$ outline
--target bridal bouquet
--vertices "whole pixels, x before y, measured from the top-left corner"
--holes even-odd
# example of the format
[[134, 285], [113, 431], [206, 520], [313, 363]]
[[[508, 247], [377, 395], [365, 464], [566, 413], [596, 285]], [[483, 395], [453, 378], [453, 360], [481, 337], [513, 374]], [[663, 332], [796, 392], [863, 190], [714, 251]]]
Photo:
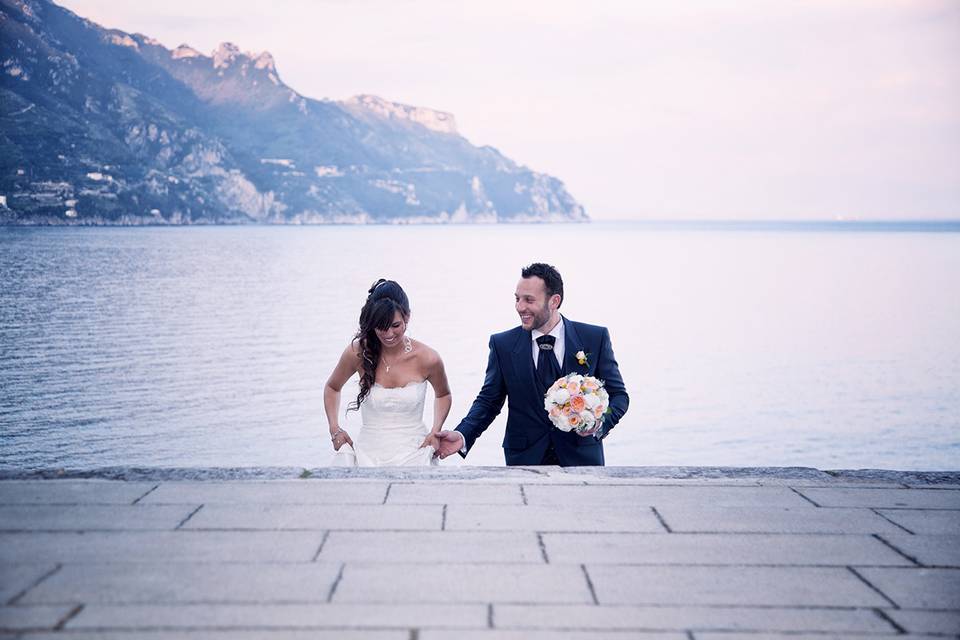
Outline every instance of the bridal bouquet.
[[572, 373], [557, 380], [546, 392], [544, 406], [553, 425], [562, 431], [574, 431], [580, 433], [587, 433], [599, 428], [608, 409], [609, 397], [601, 381], [593, 377]]

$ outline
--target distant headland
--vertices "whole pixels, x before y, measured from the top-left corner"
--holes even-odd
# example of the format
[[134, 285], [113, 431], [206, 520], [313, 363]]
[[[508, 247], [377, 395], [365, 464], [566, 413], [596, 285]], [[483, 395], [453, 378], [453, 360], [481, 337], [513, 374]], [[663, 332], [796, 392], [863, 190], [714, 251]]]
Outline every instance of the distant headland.
[[222, 43], [209, 57], [184, 44], [171, 51], [150, 37], [101, 27], [47, 0], [18, 0], [0, 5], [0, 91], [4, 113], [0, 121], [0, 224], [142, 225], [147, 224], [260, 224], [521, 222], [588, 221], [586, 213], [558, 179], [519, 165], [490, 146], [476, 147], [459, 134], [452, 114], [363, 95], [341, 101], [317, 100], [303, 96], [282, 82], [271, 53], [246, 53], [231, 43]]

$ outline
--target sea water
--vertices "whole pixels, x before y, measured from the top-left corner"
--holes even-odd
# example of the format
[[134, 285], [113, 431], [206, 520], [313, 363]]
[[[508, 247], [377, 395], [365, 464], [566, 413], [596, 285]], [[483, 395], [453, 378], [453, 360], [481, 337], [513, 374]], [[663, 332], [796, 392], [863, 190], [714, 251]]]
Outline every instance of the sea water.
[[[658, 225], [631, 223], [565, 225], [69, 228], [0, 228], [0, 467], [19, 469], [125, 466], [320, 466], [331, 453], [322, 400], [323, 384], [353, 334], [367, 289], [380, 276], [400, 281], [412, 300], [410, 334], [440, 352], [455, 400], [446, 427], [455, 427], [483, 382], [490, 334], [518, 325], [513, 294], [523, 264], [541, 260], [557, 265], [566, 283], [562, 312], [570, 319], [607, 326], [631, 399], [629, 412], [605, 442], [607, 465], [811, 466], [825, 468], [954, 469], [960, 467], [960, 237], [954, 227], [806, 225]], [[463, 463], [455, 456], [442, 464], [501, 465], [505, 408]], [[342, 410], [357, 391], [355, 379], [344, 388]], [[348, 431], [360, 428], [353, 412], [342, 422]], [[432, 399], [428, 396], [426, 422], [432, 421]]]

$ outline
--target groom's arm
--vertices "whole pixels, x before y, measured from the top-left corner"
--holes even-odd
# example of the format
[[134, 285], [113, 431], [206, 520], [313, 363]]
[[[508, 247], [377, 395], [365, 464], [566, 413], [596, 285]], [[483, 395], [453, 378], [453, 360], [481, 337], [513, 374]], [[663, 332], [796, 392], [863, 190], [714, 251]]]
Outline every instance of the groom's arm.
[[627, 411], [629, 404], [629, 397], [613, 352], [609, 331], [604, 327], [601, 337], [600, 354], [597, 360], [597, 365], [594, 376], [604, 381], [604, 386], [609, 395], [609, 412], [604, 419], [602, 428], [603, 432], [601, 437], [605, 438], [616, 425]]
[[489, 354], [487, 368], [483, 385], [467, 414], [454, 431], [460, 432], [464, 439], [464, 446], [460, 451], [460, 455], [464, 457], [476, 440], [500, 413], [507, 394], [499, 359], [492, 335], [489, 342]]

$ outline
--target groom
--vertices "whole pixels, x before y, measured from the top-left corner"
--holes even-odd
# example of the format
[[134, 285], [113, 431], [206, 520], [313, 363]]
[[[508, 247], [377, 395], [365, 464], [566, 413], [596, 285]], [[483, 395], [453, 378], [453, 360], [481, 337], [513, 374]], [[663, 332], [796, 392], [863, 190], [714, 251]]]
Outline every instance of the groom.
[[[507, 465], [603, 466], [604, 457], [601, 439], [606, 437], [628, 409], [629, 399], [613, 353], [608, 330], [603, 327], [574, 322], [560, 315], [559, 309], [563, 301], [563, 283], [559, 272], [551, 265], [536, 262], [522, 269], [515, 296], [521, 326], [492, 336], [485, 381], [469, 412], [454, 431], [443, 431], [438, 434], [439, 446], [436, 456], [444, 458], [456, 452], [465, 457], [477, 439], [500, 412], [507, 397], [509, 409], [503, 445]], [[544, 408], [544, 394], [558, 377], [574, 372], [597, 377], [604, 382], [609, 396], [610, 411], [604, 418], [598, 437], [560, 431], [552, 425]]]

